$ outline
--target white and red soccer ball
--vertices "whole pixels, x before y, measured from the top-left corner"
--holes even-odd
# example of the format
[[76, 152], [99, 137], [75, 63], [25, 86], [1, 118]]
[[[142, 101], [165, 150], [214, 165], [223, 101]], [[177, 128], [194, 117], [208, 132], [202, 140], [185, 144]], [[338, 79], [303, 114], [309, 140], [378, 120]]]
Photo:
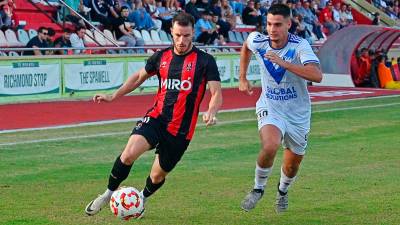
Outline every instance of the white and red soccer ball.
[[134, 218], [142, 218], [144, 211], [144, 204], [143, 199], [139, 191], [132, 187], [124, 187], [117, 190], [112, 194], [110, 202], [110, 208], [113, 214], [117, 217], [124, 220], [128, 220]]

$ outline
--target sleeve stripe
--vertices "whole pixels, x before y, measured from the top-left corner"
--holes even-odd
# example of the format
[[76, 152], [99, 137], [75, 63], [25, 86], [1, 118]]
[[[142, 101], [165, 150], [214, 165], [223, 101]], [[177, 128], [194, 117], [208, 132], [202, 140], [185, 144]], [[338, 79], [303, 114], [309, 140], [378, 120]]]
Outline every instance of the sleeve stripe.
[[260, 43], [265, 42], [270, 40], [268, 39], [260, 40], [256, 40], [256, 39], [252, 41], [255, 43]]
[[310, 63], [315, 63], [319, 64], [320, 62], [317, 60], [308, 60], [302, 63], [304, 65]]

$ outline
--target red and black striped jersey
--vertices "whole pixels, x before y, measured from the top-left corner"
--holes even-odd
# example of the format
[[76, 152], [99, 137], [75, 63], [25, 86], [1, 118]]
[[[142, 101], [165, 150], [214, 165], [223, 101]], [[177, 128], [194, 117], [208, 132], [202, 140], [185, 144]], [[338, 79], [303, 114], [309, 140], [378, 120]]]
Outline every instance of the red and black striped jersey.
[[166, 125], [168, 132], [175, 136], [179, 134], [186, 136], [186, 139], [190, 140], [194, 133], [199, 111], [199, 107], [205, 93], [207, 81], [220, 81], [220, 77], [215, 59], [209, 54], [204, 52], [193, 46], [192, 50], [184, 55], [179, 55], [175, 54], [172, 47], [154, 53], [147, 61], [145, 68], [146, 72], [151, 75], [157, 75], [159, 80], [159, 88], [155, 98], [154, 106], [150, 109], [146, 115], [158, 119]]

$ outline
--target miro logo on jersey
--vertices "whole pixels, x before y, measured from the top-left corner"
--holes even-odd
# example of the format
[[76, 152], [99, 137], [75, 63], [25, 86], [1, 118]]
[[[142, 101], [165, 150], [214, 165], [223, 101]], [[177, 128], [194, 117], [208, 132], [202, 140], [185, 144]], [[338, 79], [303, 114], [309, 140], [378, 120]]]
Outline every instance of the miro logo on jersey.
[[[270, 61], [263, 56], [266, 54], [266, 50], [264, 49], [256, 49], [263, 60], [266, 68], [269, 73], [279, 85], [286, 71], [287, 70], [282, 67], [281, 68], [278, 64], [275, 68], [275, 65]], [[292, 48], [285, 53], [285, 55], [281, 56], [282, 59], [286, 61], [291, 62], [294, 58], [296, 50]]]
[[189, 79], [187, 80], [182, 80], [182, 81], [178, 79], [162, 79], [161, 81], [161, 85], [162, 87], [167, 89], [168, 90], [182, 90], [186, 91], [191, 90], [192, 86], [192, 84], [189, 77]]

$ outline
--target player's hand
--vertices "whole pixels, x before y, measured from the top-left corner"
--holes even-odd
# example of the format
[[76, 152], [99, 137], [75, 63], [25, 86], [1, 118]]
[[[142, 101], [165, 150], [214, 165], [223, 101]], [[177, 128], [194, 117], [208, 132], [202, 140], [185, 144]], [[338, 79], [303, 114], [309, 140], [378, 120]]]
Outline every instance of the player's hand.
[[249, 95], [252, 95], [253, 93], [252, 86], [248, 80], [246, 79], [240, 79], [239, 82], [239, 91], [245, 92]]
[[110, 102], [112, 101], [112, 97], [111, 95], [101, 94], [97, 94], [93, 97], [93, 101], [97, 103], [106, 102]]
[[215, 115], [216, 114], [211, 112], [207, 112], [203, 114], [203, 122], [206, 123], [206, 127], [214, 125], [217, 123], [217, 119]]
[[269, 51], [263, 56], [273, 63], [275, 63], [284, 68], [286, 68], [286, 66], [287, 62], [280, 57], [275, 53], [273, 51]]

